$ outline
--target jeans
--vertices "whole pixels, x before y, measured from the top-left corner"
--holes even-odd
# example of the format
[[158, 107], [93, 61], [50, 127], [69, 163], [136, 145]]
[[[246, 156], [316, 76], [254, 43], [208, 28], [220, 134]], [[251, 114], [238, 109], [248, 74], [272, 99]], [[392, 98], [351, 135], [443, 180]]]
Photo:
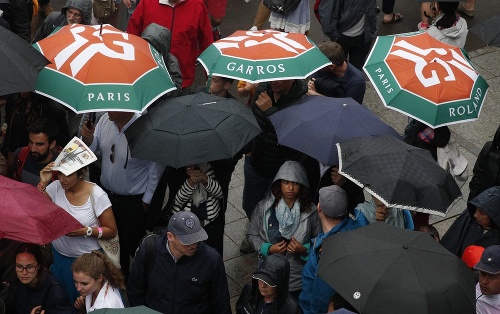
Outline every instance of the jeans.
[[257, 173], [254, 167], [253, 162], [251, 157], [245, 157], [244, 169], [245, 183], [244, 181], [243, 197], [242, 206], [248, 218], [251, 219], [252, 212], [258, 203], [260, 201], [265, 197], [267, 192], [268, 192], [273, 181], [273, 178], [268, 178], [264, 177]]
[[358, 69], [363, 72], [363, 66], [365, 62], [371, 47], [371, 42], [365, 43], [365, 33], [354, 37], [350, 37], [345, 35], [341, 35], [338, 42], [342, 47], [344, 51], [346, 58], [349, 57], [349, 63]]

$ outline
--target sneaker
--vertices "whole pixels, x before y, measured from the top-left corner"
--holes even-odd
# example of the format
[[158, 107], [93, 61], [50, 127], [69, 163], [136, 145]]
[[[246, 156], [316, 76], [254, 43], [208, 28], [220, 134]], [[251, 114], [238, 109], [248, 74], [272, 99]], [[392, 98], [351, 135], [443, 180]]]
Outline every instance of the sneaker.
[[258, 31], [258, 30], [257, 26], [251, 26], [253, 27], [249, 30], [252, 31]]
[[427, 23], [419, 22], [417, 26], [418, 30], [421, 31], [426, 31], [428, 29], [429, 25]]
[[253, 252], [254, 250], [247, 238], [245, 237], [241, 243], [240, 246], [240, 252], [245, 253], [245, 254]]

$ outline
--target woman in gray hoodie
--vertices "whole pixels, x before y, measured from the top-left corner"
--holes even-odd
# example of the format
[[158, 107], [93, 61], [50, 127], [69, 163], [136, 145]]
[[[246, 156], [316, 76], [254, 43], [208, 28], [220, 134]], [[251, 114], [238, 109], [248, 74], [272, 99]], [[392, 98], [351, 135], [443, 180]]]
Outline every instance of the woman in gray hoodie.
[[283, 254], [290, 261], [290, 270], [289, 289], [291, 294], [298, 297], [302, 288], [301, 280], [302, 274], [302, 268], [307, 259], [310, 240], [316, 236], [321, 230], [321, 225], [317, 214], [316, 207], [310, 200], [308, 189], [309, 185], [305, 169], [298, 161], [286, 161], [280, 168], [273, 181], [270, 192], [267, 197], [260, 201], [253, 212], [247, 237], [253, 247], [260, 257], [276, 254]]

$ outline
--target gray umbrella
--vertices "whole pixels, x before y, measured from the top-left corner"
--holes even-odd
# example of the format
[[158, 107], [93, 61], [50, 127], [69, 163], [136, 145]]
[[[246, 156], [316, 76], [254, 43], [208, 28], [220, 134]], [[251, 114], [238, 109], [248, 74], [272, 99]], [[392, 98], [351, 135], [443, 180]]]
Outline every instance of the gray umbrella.
[[386, 136], [359, 138], [337, 144], [339, 155], [339, 172], [346, 177], [365, 189], [389, 207], [407, 209], [436, 215], [445, 216], [448, 208], [454, 200], [461, 196], [461, 191], [450, 173], [441, 168], [432, 157], [429, 151], [411, 146], [391, 136]]
[[49, 62], [45, 57], [20, 37], [5, 28], [0, 27], [0, 96], [14, 93], [34, 90], [36, 81], [38, 74]]
[[177, 168], [198, 163], [230, 158], [236, 155], [241, 148], [261, 132], [257, 122], [250, 108], [244, 105], [235, 99], [222, 98], [204, 93], [191, 95], [164, 100], [134, 122], [125, 132], [129, 144], [132, 157], [153, 161]]
[[500, 47], [500, 15], [496, 15], [475, 25], [469, 29], [473, 33], [489, 46], [493, 46]]

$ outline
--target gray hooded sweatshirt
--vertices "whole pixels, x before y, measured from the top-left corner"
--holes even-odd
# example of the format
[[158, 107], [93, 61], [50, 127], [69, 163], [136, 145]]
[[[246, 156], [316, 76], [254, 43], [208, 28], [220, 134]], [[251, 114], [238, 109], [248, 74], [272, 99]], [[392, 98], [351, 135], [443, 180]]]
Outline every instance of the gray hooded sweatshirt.
[[464, 48], [468, 31], [467, 27], [467, 23], [464, 18], [459, 18], [456, 23], [452, 27], [441, 29], [435, 26], [435, 23], [443, 17], [443, 15], [439, 15], [436, 19], [433, 24], [428, 28], [427, 33], [433, 37], [440, 41], [463, 49]]
[[60, 12], [56, 11], [50, 13], [36, 33], [32, 41], [33, 44], [49, 36], [56, 28], [64, 26], [68, 24], [67, 22], [66, 13], [67, 9], [72, 8], [76, 9], [80, 11], [82, 15], [82, 24], [87, 25], [91, 25], [92, 13], [92, 0], [68, 0], [65, 6], [62, 7]]
[[[255, 250], [262, 256], [267, 256], [269, 251], [269, 247], [275, 243], [271, 243], [267, 233], [268, 229], [268, 223], [273, 207], [274, 197], [270, 192], [267, 197], [260, 201], [253, 212], [249, 228], [247, 232], [247, 238]], [[312, 202], [308, 211], [300, 213], [299, 224], [293, 235], [296, 240], [308, 248], [311, 241], [322, 229], [315, 205]], [[279, 169], [273, 181], [272, 187], [279, 180], [284, 180], [296, 182], [306, 187], [309, 186], [305, 169], [299, 162], [293, 161], [286, 161]], [[286, 256], [290, 263], [290, 271], [289, 288], [291, 292], [302, 289], [302, 268], [306, 261], [307, 256], [294, 255], [286, 253]]]
[[170, 75], [174, 83], [178, 90], [168, 93], [169, 96], [177, 96], [182, 89], [182, 77], [178, 61], [176, 57], [170, 53], [171, 34], [170, 30], [162, 26], [155, 23], [150, 23], [145, 29], [141, 35], [141, 37], [150, 43], [156, 50], [162, 54], [165, 64]]

